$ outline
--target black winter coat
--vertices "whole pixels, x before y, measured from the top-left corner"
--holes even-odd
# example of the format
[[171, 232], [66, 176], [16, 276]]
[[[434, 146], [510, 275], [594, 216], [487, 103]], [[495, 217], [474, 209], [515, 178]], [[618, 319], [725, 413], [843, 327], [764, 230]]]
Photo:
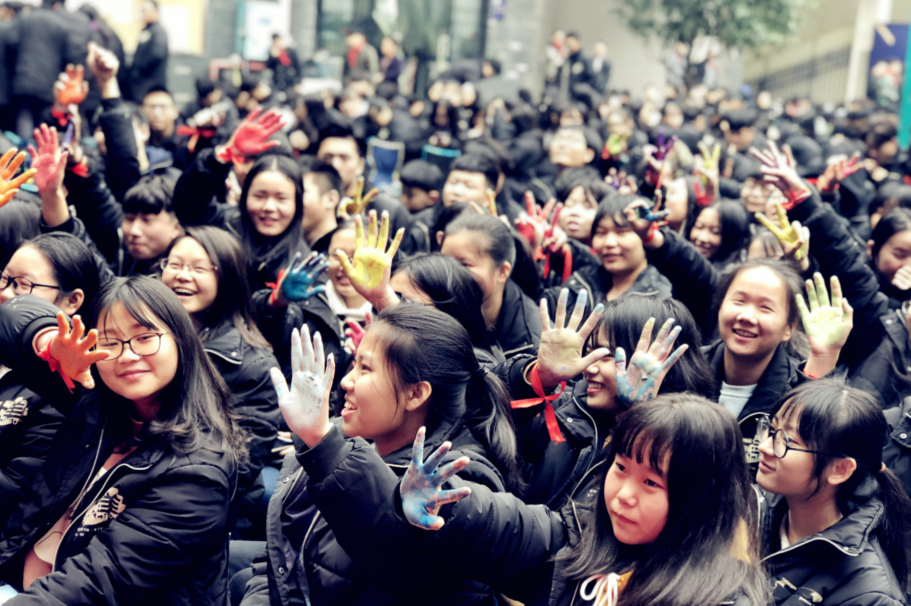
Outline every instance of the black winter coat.
[[0, 529], [4, 526], [30, 486], [35, 475], [44, 463], [63, 415], [51, 406], [46, 406], [43, 398], [23, 385], [12, 371], [8, 371], [0, 380]]
[[515, 282], [508, 280], [505, 287], [500, 316], [494, 329], [496, 339], [502, 348], [506, 358], [522, 353], [536, 353], [540, 342], [541, 334], [543, 330], [539, 308], [532, 299], [525, 295]]
[[[567, 606], [578, 601], [579, 582], [568, 580], [563, 572], [567, 562], [554, 560], [554, 555], [578, 543], [582, 529], [593, 514], [583, 505], [570, 500], [558, 513], [542, 505], [527, 505], [510, 493], [494, 493], [485, 485], [471, 484], [472, 494], [457, 503], [442, 507], [439, 514], [446, 521], [440, 531], [428, 532], [414, 528], [403, 518], [398, 490], [399, 477], [389, 469], [371, 446], [359, 439], [343, 441], [337, 436], [331, 447], [313, 455], [323, 444], [299, 457], [310, 480], [308, 489], [321, 514], [334, 530], [339, 545], [355, 561], [369, 562], [371, 574], [405, 584], [428, 580], [437, 584], [443, 573], [447, 579], [472, 579], [528, 606]], [[442, 597], [437, 585], [423, 589], [420, 603], [437, 602]], [[456, 476], [445, 488], [465, 486], [469, 484]]]
[[36, 8], [28, 14], [23, 14], [14, 21], [15, 32], [12, 37], [16, 55], [16, 60], [12, 83], [12, 95], [17, 96], [31, 96], [49, 105], [54, 102], [53, 87], [60, 73], [64, 72], [67, 64], [84, 64], [90, 34], [87, 19], [80, 14]]
[[[374, 451], [364, 440], [346, 440], [340, 429], [335, 428], [315, 447], [287, 457], [275, 492], [270, 502], [267, 519], [267, 549], [264, 556], [255, 560], [253, 565], [255, 576], [247, 585], [243, 606], [307, 603], [315, 606], [335, 604], [380, 606], [386, 604], [422, 604], [432, 594], [436, 604], [495, 604], [491, 590], [478, 582], [453, 582], [441, 587], [439, 577], [418, 581], [410, 575], [385, 575], [368, 559], [362, 559], [337, 541], [337, 534], [348, 535], [347, 524], [328, 517], [328, 510], [319, 499], [322, 476], [314, 474], [350, 451], [353, 444]], [[460, 474], [461, 478], [500, 492], [505, 489], [500, 474], [488, 460], [483, 448], [460, 422], [441, 425], [427, 439], [424, 452], [433, 452], [441, 442], [449, 440], [454, 445], [442, 464], [467, 455], [472, 461]], [[377, 473], [398, 480], [410, 463], [411, 445], [378, 460]], [[375, 497], [368, 482], [360, 488], [349, 486], [351, 498], [362, 499], [367, 508]], [[383, 514], [379, 511], [369, 513], [367, 518]], [[361, 488], [367, 491], [359, 497]]]
[[132, 99], [137, 103], [141, 103], [148, 92], [154, 88], [167, 86], [168, 37], [164, 29], [158, 22], [146, 26], [140, 36], [138, 45], [129, 70], [130, 76], [130, 90]]
[[899, 606], [907, 603], [895, 575], [876, 534], [884, 514], [883, 504], [875, 495], [879, 487], [874, 478], [868, 478], [859, 488], [854, 497], [859, 501], [844, 518], [824, 531], [784, 549], [780, 548], [780, 527], [788, 510], [786, 499], [757, 489], [760, 494], [761, 531], [763, 560], [774, 582], [773, 603], [777, 606], [802, 606], [806, 604], [868, 606]]
[[270, 369], [279, 365], [270, 351], [252, 346], [245, 342], [240, 333], [230, 321], [211, 329], [204, 329], [201, 334], [205, 351], [234, 396], [234, 410], [239, 418], [238, 422], [247, 434], [247, 442], [249, 450], [249, 462], [239, 470], [239, 482], [238, 497], [243, 497], [236, 529], [243, 531], [251, 527], [253, 514], [263, 493], [263, 486], [257, 480], [263, 467], [270, 464], [273, 458], [272, 452], [282, 420], [278, 405], [277, 396], [269, 374]]
[[907, 493], [911, 495], [911, 398], [905, 398], [899, 406], [888, 409], [884, 413], [886, 419], [889, 424], [891, 433], [883, 452], [883, 462], [900, 480]]
[[74, 604], [222, 604], [225, 598], [229, 503], [237, 485], [236, 464], [205, 435], [199, 448], [181, 455], [168, 445], [141, 433], [139, 447], [86, 491], [86, 487], [115, 448], [132, 433], [124, 402], [101, 388], [89, 391], [78, 389], [73, 395], [32, 351], [34, 335], [46, 328], [56, 326], [55, 306], [29, 294], [8, 300], [0, 309], [0, 361], [14, 368], [27, 385], [60, 408], [69, 410], [66, 422], [67, 431], [57, 435], [42, 473], [37, 474], [30, 489], [0, 535], [0, 579], [21, 590], [24, 555], [78, 501], [73, 521], [61, 539], [53, 572], [35, 582], [28, 590], [7, 604], [53, 603]]

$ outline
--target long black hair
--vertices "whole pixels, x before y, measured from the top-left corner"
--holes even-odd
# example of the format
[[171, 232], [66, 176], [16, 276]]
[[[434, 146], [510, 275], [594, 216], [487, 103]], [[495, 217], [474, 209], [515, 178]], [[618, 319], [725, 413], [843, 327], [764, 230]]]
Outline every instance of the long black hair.
[[[580, 541], [558, 559], [567, 561], [566, 576], [580, 581], [590, 576], [634, 570], [622, 594], [622, 603], [628, 605], [689, 606], [693, 604], [719, 604], [743, 592], [753, 604], [767, 604], [767, 583], [758, 562], [757, 544], [745, 536], [747, 528], [755, 531], [757, 514], [747, 468], [741, 432], [735, 418], [721, 406], [693, 394], [667, 394], [635, 407], [621, 416], [603, 453], [598, 493], [593, 503], [594, 515], [583, 527]], [[667, 483], [668, 511], [664, 528], [650, 545], [630, 546], [620, 543], [614, 535], [604, 496], [605, 479], [618, 454], [646, 464], [661, 472]]]
[[15, 199], [0, 208], [0, 267], [5, 267], [13, 255], [22, 243], [40, 234], [40, 228], [41, 210], [37, 205], [27, 201]]
[[891, 284], [891, 280], [885, 279], [881, 274], [877, 266], [878, 255], [883, 247], [893, 236], [902, 231], [911, 230], [911, 210], [903, 207], [896, 207], [885, 215], [877, 224], [873, 230], [871, 236], [872, 243], [869, 262], [880, 283], [880, 290], [892, 298], [906, 301], [909, 297], [909, 292], [901, 290]]
[[452, 258], [438, 253], [420, 253], [404, 260], [396, 266], [396, 273], [404, 273], [413, 285], [426, 293], [433, 301], [436, 308], [453, 317], [467, 330], [474, 347], [491, 352], [496, 345], [495, 337], [487, 327], [481, 311], [483, 300], [483, 294], [478, 284], [467, 269]]
[[[171, 249], [184, 238], [189, 237], [197, 241], [207, 253], [214, 267], [218, 286], [216, 297], [211, 305], [202, 316], [202, 322], [206, 328], [214, 328], [226, 322], [231, 322], [240, 334], [243, 340], [252, 347], [271, 350], [271, 346], [261, 333], [256, 325], [253, 303], [247, 279], [247, 269], [241, 246], [233, 236], [224, 230], [210, 226], [187, 227], [184, 235], [179, 237], [171, 244]], [[207, 334], [201, 337], [205, 343]]]
[[659, 393], [691, 392], [706, 397], [712, 397], [715, 391], [713, 371], [701, 350], [701, 335], [693, 316], [683, 304], [673, 299], [661, 299], [651, 296], [630, 295], [607, 303], [596, 326], [586, 346], [588, 352], [603, 346], [615, 351], [617, 347], [623, 347], [629, 356], [635, 351], [643, 328], [650, 318], [655, 318], [653, 339], [664, 322], [672, 318], [676, 320], [674, 325], [682, 328], [675, 344], [675, 348], [685, 344], [689, 346], [687, 352], [671, 367], [661, 385]]
[[26, 242], [21, 246], [31, 246], [40, 252], [48, 261], [53, 269], [55, 279], [59, 285], [58, 300], [81, 288], [85, 296], [79, 310], [91, 310], [101, 287], [101, 274], [92, 251], [77, 237], [69, 233], [52, 232], [40, 235]]
[[462, 419], [475, 437], [485, 446], [504, 478], [508, 490], [515, 492], [522, 484], [515, 433], [507, 388], [497, 376], [481, 368], [474, 351], [468, 331], [451, 316], [435, 308], [406, 302], [384, 309], [367, 330], [377, 332], [396, 392], [400, 393], [405, 386], [427, 381], [432, 387], [426, 423], [429, 433], [444, 422], [454, 423]]
[[[843, 515], [848, 515], [856, 504], [865, 502], [874, 495], [884, 504], [884, 510], [875, 533], [905, 593], [911, 589], [911, 502], [900, 481], [882, 462], [883, 445], [888, 438], [890, 430], [879, 403], [874, 396], [864, 391], [850, 387], [836, 379], [822, 379], [802, 384], [782, 397], [772, 414], [782, 422], [791, 422], [808, 448], [819, 452], [814, 455], [813, 477], [821, 487], [824, 471], [836, 458], [849, 457], [856, 461], [857, 467], [849, 479], [840, 486], [836, 496], [836, 503]], [[872, 479], [880, 490], [867, 490], [861, 485]]]
[[[246, 177], [239, 202], [241, 221], [241, 229], [240, 238], [251, 276], [256, 275], [264, 265], [270, 266], [277, 261], [288, 264], [296, 253], [309, 251], [304, 239], [302, 229], [303, 209], [303, 183], [300, 168], [295, 160], [281, 155], [266, 155], [255, 162]], [[269, 237], [259, 234], [254, 225], [247, 209], [247, 204], [250, 188], [258, 175], [269, 171], [278, 171], [291, 180], [295, 188], [295, 215], [285, 232], [279, 236]]]
[[[714, 202], [699, 212], [709, 209], [715, 210], [719, 217], [721, 243], [710, 262], [719, 269], [722, 269], [731, 262], [737, 260], [744, 247], [748, 245], [750, 233], [750, 220], [742, 202], [722, 199]], [[687, 235], [690, 240], [691, 227]]]
[[[91, 326], [102, 332], [106, 329], [98, 323], [103, 313], [107, 322], [109, 310], [118, 302], [141, 325], [149, 329], [164, 328], [172, 335], [177, 347], [178, 360], [175, 377], [160, 395], [161, 408], [156, 419], [146, 425], [145, 432], [166, 442], [178, 453], [187, 453], [199, 448], [203, 434], [209, 434], [218, 447], [240, 464], [246, 462], [247, 450], [245, 437], [236, 421], [232, 407], [232, 393], [206, 354], [188, 314], [174, 293], [159, 281], [147, 276], [135, 276], [115, 279], [103, 289], [98, 298], [91, 319]], [[124, 400], [114, 393], [100, 380], [103, 396]], [[116, 407], [126, 413], [130, 408], [121, 404]]]

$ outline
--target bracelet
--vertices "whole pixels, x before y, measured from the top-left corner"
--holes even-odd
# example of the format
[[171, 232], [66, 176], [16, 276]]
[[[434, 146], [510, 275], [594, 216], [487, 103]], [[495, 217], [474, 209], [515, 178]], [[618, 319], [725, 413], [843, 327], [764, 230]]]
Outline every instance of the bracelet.
[[527, 376], [525, 380], [530, 384], [538, 397], [529, 399], [512, 401], [510, 406], [514, 409], [522, 409], [544, 404], [544, 413], [545, 421], [551, 441], [558, 443], [566, 441], [560, 430], [553, 407], [552, 402], [560, 397], [565, 390], [566, 386], [566, 381], [561, 382], [559, 391], [549, 397], [545, 393], [538, 372], [538, 364], [536, 360], [531, 367], [530, 372], [526, 371]]

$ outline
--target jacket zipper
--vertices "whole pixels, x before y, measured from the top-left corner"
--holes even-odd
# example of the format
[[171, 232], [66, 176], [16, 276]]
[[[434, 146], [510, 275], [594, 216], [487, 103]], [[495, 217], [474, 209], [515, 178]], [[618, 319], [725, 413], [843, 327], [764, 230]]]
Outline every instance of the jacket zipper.
[[788, 552], [798, 547], [802, 547], [810, 543], [817, 541], [822, 541], [830, 544], [844, 554], [850, 557], [857, 557], [861, 553], [852, 553], [847, 551], [836, 543], [828, 539], [821, 537], [816, 538], [812, 538], [806, 541], [801, 541], [794, 545], [790, 546], [775, 553], [767, 556], [760, 561], [763, 562], [777, 556]]
[[[62, 536], [59, 545], [54, 564], [52, 568], [53, 573], [56, 568], [56, 564], [60, 557], [60, 552], [59, 548], [64, 545], [65, 539], [69, 530], [76, 526], [76, 521], [82, 517], [95, 502], [94, 497], [85, 508], [77, 515], [73, 517], [71, 523]], [[111, 477], [113, 477], [114, 472], [124, 467], [137, 471], [146, 471], [152, 467], [151, 463], [145, 467], [135, 467], [128, 464], [122, 463], [115, 466], [111, 471], [106, 474], [107, 477], [103, 483], [101, 489], [95, 493], [96, 497], [104, 492], [107, 487]], [[100, 443], [99, 448], [100, 451]]]

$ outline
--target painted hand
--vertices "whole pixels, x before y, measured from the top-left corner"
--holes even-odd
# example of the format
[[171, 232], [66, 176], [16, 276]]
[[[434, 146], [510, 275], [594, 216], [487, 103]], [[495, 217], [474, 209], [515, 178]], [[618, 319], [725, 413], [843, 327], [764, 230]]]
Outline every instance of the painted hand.
[[365, 181], [364, 177], [358, 177], [356, 192], [353, 199], [346, 199], [346, 201], [339, 204], [337, 214], [341, 218], [346, 219], [351, 216], [359, 215], [363, 215], [370, 201], [379, 193], [376, 188], [372, 189], [364, 196]]
[[778, 239], [785, 257], [792, 257], [799, 262], [806, 258], [809, 246], [809, 240], [808, 229], [802, 228], [799, 222], [790, 223], [785, 210], [780, 203], [775, 203], [780, 227], [776, 225], [763, 213], [755, 213], [756, 219], [771, 232]]
[[584, 344], [597, 324], [604, 307], [601, 303], [594, 309], [584, 324], [582, 323], [588, 296], [587, 292], [583, 290], [579, 292], [572, 315], [566, 324], [566, 315], [569, 290], [563, 289], [559, 297], [554, 325], [551, 325], [546, 299], [540, 301], [540, 311], [543, 328], [538, 354], [538, 372], [543, 387], [548, 390], [581, 374], [588, 366], [601, 359], [610, 355], [610, 350], [602, 347], [582, 357]]
[[650, 206], [646, 200], [642, 199], [633, 202], [624, 209], [624, 213], [632, 228], [643, 241], [649, 238], [650, 233], [655, 229], [657, 229], [656, 222], [660, 221], [669, 215], [670, 210], [660, 210], [662, 203], [660, 193], [654, 205]]
[[284, 377], [279, 369], [272, 367], [270, 374], [276, 391], [281, 412], [290, 430], [302, 439], [310, 447], [315, 446], [330, 430], [328, 405], [335, 368], [335, 361], [331, 353], [325, 361], [322, 338], [318, 332], [311, 343], [309, 330], [305, 324], [303, 328], [303, 335], [295, 328], [292, 333], [291, 365], [292, 377], [290, 390]]
[[97, 330], [92, 329], [86, 334], [84, 325], [79, 316], [73, 317], [73, 325], [71, 330], [64, 313], [57, 313], [58, 333], [51, 341], [49, 351], [51, 369], [58, 371], [71, 390], [74, 380], [88, 389], [93, 389], [95, 385], [91, 372], [92, 365], [107, 358], [109, 351], [102, 349], [92, 351], [98, 340]]
[[893, 286], [902, 290], [907, 290], [911, 289], [911, 267], [903, 265], [896, 273], [892, 281]]
[[363, 327], [357, 322], [353, 320], [348, 320], [345, 324], [349, 327], [345, 329], [345, 334], [349, 339], [350, 343], [346, 343], [346, 348], [351, 355], [355, 355], [359, 346], [363, 339], [366, 333], [366, 329], [372, 322], [372, 314], [368, 311], [365, 315], [365, 322]]
[[260, 116], [261, 110], [255, 110], [245, 119], [234, 133], [226, 146], [232, 159], [245, 158], [261, 154], [278, 145], [278, 141], [268, 139], [282, 129], [281, 114], [270, 111]]
[[806, 280], [807, 298], [809, 302], [809, 309], [802, 296], [797, 295], [797, 305], [805, 331], [808, 337], [812, 352], [817, 355], [837, 354], [844, 345], [853, 326], [853, 310], [843, 297], [839, 279], [833, 275], [830, 281], [832, 294], [831, 303], [822, 274], [816, 272], [813, 281]]
[[66, 66], [65, 72], [60, 73], [54, 87], [55, 100], [60, 107], [65, 108], [71, 105], [79, 105], [84, 101], [88, 93], [89, 85], [84, 79], [84, 67], [81, 65], [76, 66], [70, 64]]
[[418, 430], [414, 443], [411, 463], [401, 483], [400, 487], [404, 516], [414, 526], [427, 530], [437, 531], [443, 526], [444, 520], [436, 514], [442, 505], [456, 502], [468, 496], [471, 491], [468, 487], [450, 490], [439, 490], [442, 485], [468, 465], [469, 461], [468, 457], [462, 457], [444, 466], [438, 470], [437, 467], [452, 445], [448, 442], [443, 443], [424, 463], [423, 454], [425, 427]]
[[619, 400], [628, 407], [652, 399], [658, 393], [661, 383], [667, 372], [687, 349], [688, 345], [684, 344], [670, 353], [675, 341], [682, 329], [679, 326], [671, 329], [675, 319], [666, 320], [654, 342], [650, 344], [655, 321], [652, 317], [644, 327], [636, 350], [630, 360], [629, 368], [627, 368], [626, 354], [623, 348], [617, 348], [615, 353], [617, 390]]
[[26, 159], [27, 155], [25, 152], [18, 152], [17, 148], [12, 148], [3, 155], [0, 159], [0, 207], [11, 201], [19, 190], [20, 186], [34, 176], [37, 171], [34, 167], [24, 171], [20, 176], [13, 178], [16, 172]]
[[346, 274], [357, 292], [369, 300], [377, 299], [385, 293], [390, 277], [391, 264], [404, 236], [404, 228], [400, 229], [386, 252], [389, 230], [389, 214], [384, 210], [378, 235], [377, 229], [376, 212], [371, 210], [369, 217], [368, 233], [365, 238], [361, 215], [356, 216], [356, 249], [352, 260], [341, 250], [335, 252]]
[[773, 141], [769, 141], [767, 150], [760, 151], [754, 148], [749, 149], [751, 154], [760, 160], [765, 181], [770, 182], [778, 188], [787, 199], [786, 206], [789, 209], [810, 195], [810, 190], [798, 174], [796, 170], [796, 165], [791, 156], [790, 149], [786, 145], [781, 152]]
[[328, 266], [325, 256], [321, 254], [312, 253], [301, 264], [301, 255], [299, 252], [282, 276], [276, 290], [280, 293], [278, 298], [293, 302], [299, 302], [325, 291], [325, 286], [312, 286], [318, 277]]

